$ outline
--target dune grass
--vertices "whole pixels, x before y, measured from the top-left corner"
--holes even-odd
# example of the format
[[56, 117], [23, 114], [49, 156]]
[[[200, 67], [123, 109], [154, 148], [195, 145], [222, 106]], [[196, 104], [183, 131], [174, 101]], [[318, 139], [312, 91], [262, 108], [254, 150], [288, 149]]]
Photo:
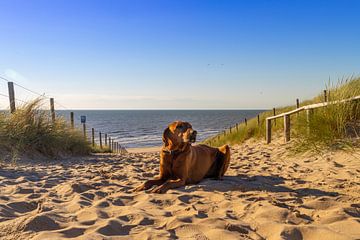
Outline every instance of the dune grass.
[[0, 152], [9, 153], [13, 158], [24, 155], [31, 157], [32, 156], [41, 155], [47, 157], [56, 158], [69, 155], [81, 155], [90, 153], [91, 147], [89, 143], [85, 141], [80, 131], [71, 128], [68, 123], [65, 122], [63, 118], [57, 117], [54, 123], [49, 116], [49, 112], [41, 109], [41, 99], [37, 99], [21, 106], [12, 114], [5, 112], [0, 113]]
[[[338, 147], [353, 146], [359, 144], [360, 126], [360, 100], [338, 104], [333, 104], [326, 107], [314, 110], [308, 123], [306, 113], [304, 110], [298, 114], [291, 115], [291, 134], [293, 145], [297, 151], [316, 150], [320, 148], [337, 146]], [[260, 122], [255, 118], [248, 120], [247, 125], [240, 123], [237, 128], [232, 128], [231, 132], [228, 130], [211, 138], [206, 139], [203, 143], [215, 146], [220, 146], [224, 144], [239, 144], [250, 138], [261, 139], [265, 140], [265, 119], [274, 115], [272, 111], [266, 111], [260, 114]], [[339, 81], [337, 84], [328, 84], [327, 89], [328, 97], [328, 101], [334, 101], [351, 98], [360, 95], [360, 77]], [[283, 118], [278, 118], [276, 122], [272, 121], [272, 131], [274, 136], [278, 135], [283, 137]], [[311, 104], [323, 102], [324, 96], [323, 92], [312, 99], [301, 102], [299, 107]], [[295, 105], [275, 109], [277, 114], [283, 113], [297, 108]]]
[[95, 146], [92, 146], [91, 152], [94, 153], [112, 153], [113, 151], [107, 146], [102, 146], [102, 149], [99, 145], [95, 144]]

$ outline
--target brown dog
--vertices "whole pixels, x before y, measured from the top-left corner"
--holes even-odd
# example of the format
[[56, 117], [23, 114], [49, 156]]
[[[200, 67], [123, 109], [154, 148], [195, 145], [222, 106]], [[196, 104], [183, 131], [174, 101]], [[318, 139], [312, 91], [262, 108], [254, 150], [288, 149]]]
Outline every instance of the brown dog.
[[161, 150], [160, 157], [160, 174], [153, 179], [147, 181], [135, 189], [135, 191], [139, 191], [148, 189], [155, 185], [159, 186], [150, 191], [153, 193], [164, 193], [169, 189], [175, 188], [189, 184], [199, 183], [203, 178], [210, 178], [221, 179], [229, 166], [230, 158], [230, 149], [228, 145], [217, 148], [204, 145], [195, 145], [193, 146], [190, 144], [195, 142], [197, 132], [193, 130], [191, 124], [185, 122], [177, 121], [170, 124], [165, 130], [163, 134], [163, 140], [164, 144]]

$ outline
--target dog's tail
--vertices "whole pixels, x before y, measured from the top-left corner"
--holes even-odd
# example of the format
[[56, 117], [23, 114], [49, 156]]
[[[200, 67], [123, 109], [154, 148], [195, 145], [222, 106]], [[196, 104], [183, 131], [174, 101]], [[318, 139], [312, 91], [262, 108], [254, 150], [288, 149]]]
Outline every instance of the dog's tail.
[[223, 155], [223, 166], [221, 167], [220, 176], [220, 177], [224, 176], [224, 175], [228, 168], [230, 163], [230, 149], [229, 145], [224, 145], [218, 148], [219, 150]]

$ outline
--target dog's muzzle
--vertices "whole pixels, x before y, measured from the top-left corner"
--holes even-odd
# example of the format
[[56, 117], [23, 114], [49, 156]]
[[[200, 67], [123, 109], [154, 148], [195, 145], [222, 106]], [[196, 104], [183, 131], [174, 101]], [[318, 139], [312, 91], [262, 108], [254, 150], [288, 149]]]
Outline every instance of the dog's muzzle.
[[197, 131], [193, 131], [190, 136], [189, 140], [191, 143], [195, 143], [196, 141], [196, 139]]

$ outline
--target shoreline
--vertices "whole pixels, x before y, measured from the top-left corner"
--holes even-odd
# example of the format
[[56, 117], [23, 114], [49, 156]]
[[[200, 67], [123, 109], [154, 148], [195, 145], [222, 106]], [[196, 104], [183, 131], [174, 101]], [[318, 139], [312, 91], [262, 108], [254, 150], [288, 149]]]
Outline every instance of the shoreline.
[[161, 146], [157, 146], [153, 147], [141, 147], [127, 148], [125, 149], [129, 152], [127, 153], [153, 153], [160, 152], [161, 148]]

